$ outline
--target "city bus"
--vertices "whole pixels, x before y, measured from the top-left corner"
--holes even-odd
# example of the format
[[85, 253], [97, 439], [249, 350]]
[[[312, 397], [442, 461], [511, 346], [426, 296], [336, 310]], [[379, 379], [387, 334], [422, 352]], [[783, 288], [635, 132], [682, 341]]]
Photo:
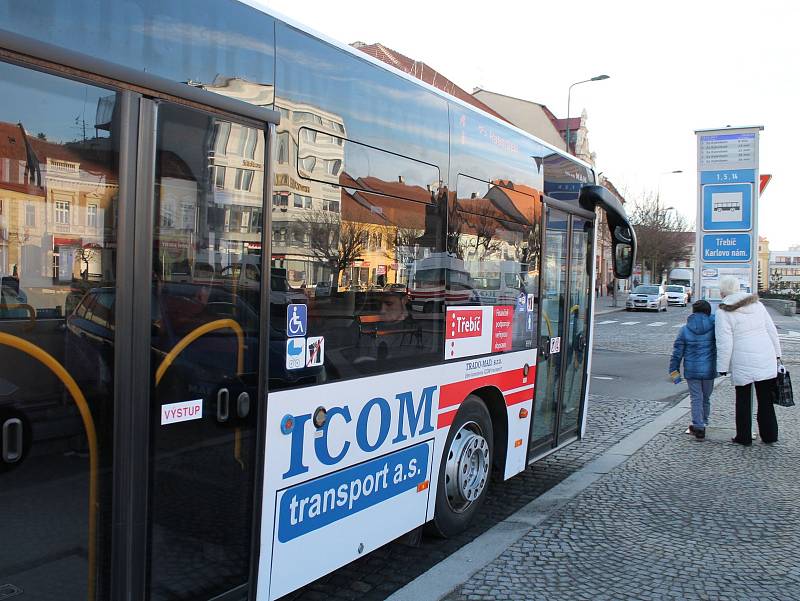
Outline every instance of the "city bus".
[[[102, 3], [80, 0], [36, 5], [0, 0], [0, 444], [0, 598], [130, 600], [277, 599], [403, 535], [424, 529], [449, 537], [466, 529], [486, 497], [491, 477], [507, 479], [585, 434], [591, 344], [596, 208], [607, 211], [617, 277], [629, 277], [637, 241], [621, 204], [601, 186], [592, 167], [482, 111], [358, 52], [252, 5], [229, 0], [138, 0]], [[429, 277], [463, 288], [489, 274], [503, 274], [503, 295], [473, 294], [449, 304], [446, 285], [439, 311], [413, 311], [408, 290], [417, 263], [430, 267], [430, 257], [449, 257], [463, 278]], [[327, 294], [314, 295], [304, 283], [332, 282]]]

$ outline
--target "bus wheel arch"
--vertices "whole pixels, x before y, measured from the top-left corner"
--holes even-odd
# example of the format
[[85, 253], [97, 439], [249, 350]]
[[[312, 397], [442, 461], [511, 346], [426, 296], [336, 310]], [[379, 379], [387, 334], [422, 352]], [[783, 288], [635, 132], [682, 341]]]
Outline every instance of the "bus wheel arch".
[[467, 528], [485, 500], [488, 491], [495, 451], [496, 432], [493, 418], [487, 402], [474, 392], [465, 398], [459, 409], [449, 430], [438, 472], [434, 516], [430, 528], [434, 534], [443, 537], [454, 536]]
[[488, 386], [473, 391], [472, 395], [478, 396], [486, 406], [491, 416], [494, 442], [493, 456], [493, 470], [502, 479], [505, 469], [508, 439], [508, 415], [504, 397], [501, 391], [497, 388], [493, 386]]

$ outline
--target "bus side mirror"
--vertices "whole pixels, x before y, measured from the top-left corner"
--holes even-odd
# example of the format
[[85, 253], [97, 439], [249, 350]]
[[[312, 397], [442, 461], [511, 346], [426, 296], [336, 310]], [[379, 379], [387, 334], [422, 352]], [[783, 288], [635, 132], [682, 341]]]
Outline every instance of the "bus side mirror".
[[625, 279], [630, 277], [633, 269], [633, 252], [630, 244], [615, 242], [613, 245], [614, 258], [613, 259], [613, 267], [615, 275], [618, 279]]
[[635, 260], [637, 244], [635, 232], [630, 223], [624, 208], [618, 199], [605, 188], [597, 185], [587, 185], [581, 188], [579, 199], [579, 203], [584, 209], [594, 211], [598, 206], [606, 210], [607, 222], [611, 236], [613, 255], [613, 266], [615, 277], [619, 279], [626, 279], [631, 276]]

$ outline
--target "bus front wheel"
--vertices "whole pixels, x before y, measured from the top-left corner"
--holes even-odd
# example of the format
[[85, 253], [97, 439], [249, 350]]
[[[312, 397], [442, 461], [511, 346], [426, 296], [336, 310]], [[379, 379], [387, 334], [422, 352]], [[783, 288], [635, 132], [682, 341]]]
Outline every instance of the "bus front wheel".
[[453, 536], [466, 529], [484, 501], [488, 490], [494, 449], [491, 417], [483, 401], [478, 396], [470, 395], [463, 402], [450, 428], [438, 476], [435, 511], [435, 515], [432, 525], [434, 532], [443, 537]]

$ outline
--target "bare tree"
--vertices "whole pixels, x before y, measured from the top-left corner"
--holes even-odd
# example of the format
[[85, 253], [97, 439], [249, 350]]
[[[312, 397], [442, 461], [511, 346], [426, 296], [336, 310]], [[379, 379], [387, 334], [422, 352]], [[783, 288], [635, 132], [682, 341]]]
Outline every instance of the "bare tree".
[[769, 280], [768, 288], [769, 292], [778, 293], [782, 293], [789, 287], [787, 282], [783, 280], [782, 276], [778, 269], [774, 269], [770, 275]]
[[371, 226], [369, 224], [341, 219], [340, 214], [329, 211], [315, 211], [304, 218], [304, 230], [308, 232], [310, 249], [316, 258], [328, 265], [334, 273], [334, 285], [338, 284], [341, 272], [362, 257], [367, 247]]
[[647, 193], [633, 203], [633, 210], [630, 218], [636, 232], [638, 243], [638, 255], [645, 271], [649, 269], [653, 275], [654, 280], [659, 279], [662, 272], [675, 262], [688, 258], [689, 248], [685, 238], [687, 227], [686, 219], [671, 208], [663, 207], [658, 196], [651, 193]]
[[80, 270], [82, 279], [87, 280], [89, 273], [89, 264], [96, 259], [99, 253], [99, 249], [94, 246], [83, 246], [75, 249], [75, 257], [81, 261], [85, 265], [85, 269]]

